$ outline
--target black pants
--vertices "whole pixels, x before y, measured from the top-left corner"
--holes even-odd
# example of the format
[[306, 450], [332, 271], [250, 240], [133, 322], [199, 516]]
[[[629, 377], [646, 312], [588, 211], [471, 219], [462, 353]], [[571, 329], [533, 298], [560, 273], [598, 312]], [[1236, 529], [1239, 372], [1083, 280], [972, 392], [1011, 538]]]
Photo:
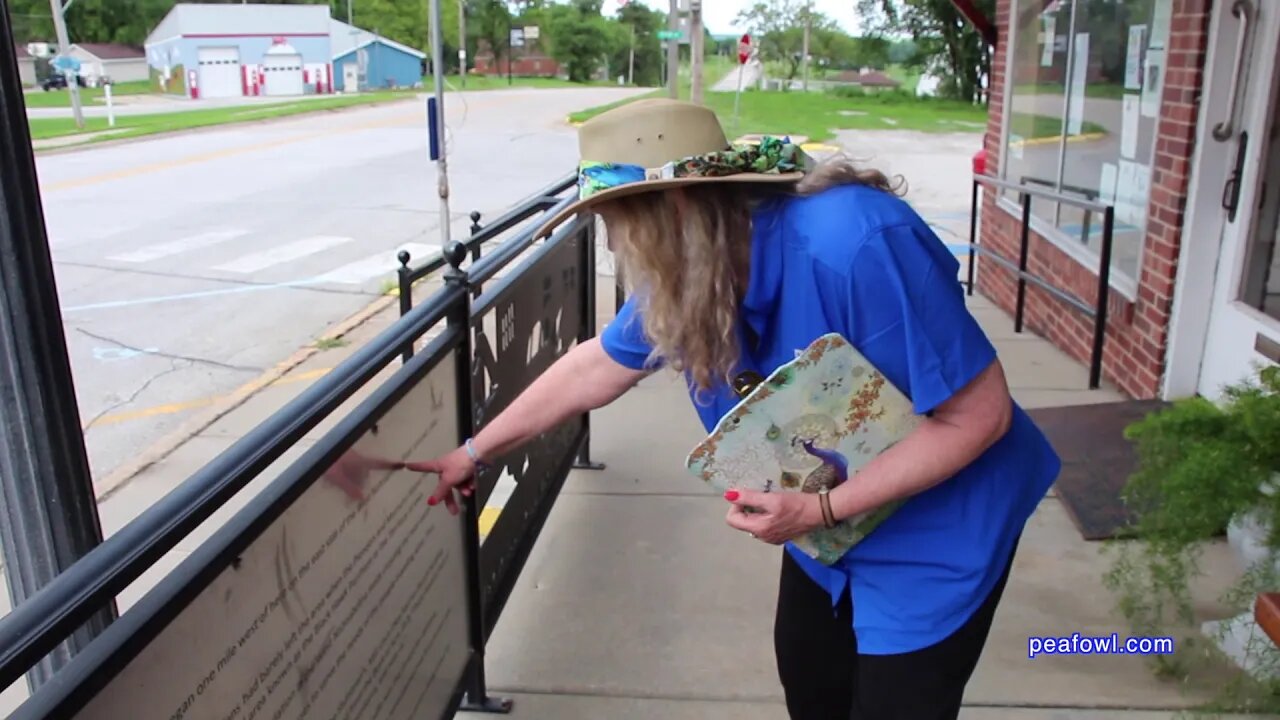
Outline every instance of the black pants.
[[784, 552], [775, 628], [775, 646], [778, 668], [791, 720], [955, 720], [959, 713], [964, 690], [984, 647], [993, 617], [1009, 575], [1009, 566], [982, 606], [964, 626], [941, 642], [918, 651], [895, 655], [859, 655], [852, 627], [852, 603], [848, 592], [834, 609], [828, 593], [810, 579], [788, 553]]

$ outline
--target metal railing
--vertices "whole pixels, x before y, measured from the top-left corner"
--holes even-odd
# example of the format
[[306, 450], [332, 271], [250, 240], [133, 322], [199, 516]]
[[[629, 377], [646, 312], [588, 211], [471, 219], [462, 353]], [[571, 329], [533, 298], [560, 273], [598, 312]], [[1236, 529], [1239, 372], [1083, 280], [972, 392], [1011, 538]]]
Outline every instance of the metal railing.
[[[979, 254], [1015, 275], [1017, 279], [1014, 318], [1016, 332], [1021, 333], [1023, 329], [1028, 284], [1034, 285], [1055, 299], [1092, 319], [1093, 324], [1089, 371], [1089, 389], [1100, 388], [1110, 293], [1110, 276], [1114, 237], [1115, 213], [1114, 206], [1037, 187], [1001, 180], [985, 174], [975, 174], [973, 178], [971, 204], [969, 248], [966, 288], [970, 296], [975, 290], [976, 261]], [[1052, 284], [1045, 278], [1029, 271], [1031, 219], [1033, 197], [1084, 210], [1087, 218], [1094, 212], [1104, 216], [1097, 279], [1096, 304], [1092, 304]], [[982, 186], [1019, 193], [1021, 210], [1017, 261], [979, 244], [978, 223]], [[1084, 227], [1088, 233], [1087, 220]]]
[[[540, 192], [423, 265], [411, 270], [401, 257], [401, 317], [372, 340], [0, 620], [0, 690], [16, 682], [219, 509], [400, 358], [400, 370], [253, 498], [237, 515], [32, 696], [14, 718], [68, 717], [92, 699], [222, 572], [239, 562], [239, 554], [333, 465], [393, 404], [413, 390], [433, 366], [456, 362], [456, 406], [458, 443], [482, 427], [570, 347], [595, 335], [594, 224], [589, 218], [571, 218], [548, 238], [534, 245], [531, 227], [514, 233], [479, 262], [479, 246], [572, 200], [555, 196], [574, 184], [571, 175]], [[500, 459], [477, 479], [477, 493], [466, 503], [463, 525], [467, 572], [465, 592], [471, 657], [454, 707], [504, 711], [511, 703], [488, 697], [484, 672], [484, 647], [567, 475], [572, 467], [599, 468], [588, 461], [589, 418], [584, 415], [567, 421], [526, 449]], [[477, 516], [503, 471], [515, 475], [519, 485], [482, 545]], [[443, 286], [415, 307], [411, 303], [412, 282], [447, 266]], [[497, 313], [505, 331], [494, 343], [483, 330], [483, 318]], [[509, 273], [481, 291], [481, 285], [533, 248]], [[435, 333], [425, 349], [415, 354], [414, 343]], [[485, 383], [485, 374], [501, 376], [501, 383]]]

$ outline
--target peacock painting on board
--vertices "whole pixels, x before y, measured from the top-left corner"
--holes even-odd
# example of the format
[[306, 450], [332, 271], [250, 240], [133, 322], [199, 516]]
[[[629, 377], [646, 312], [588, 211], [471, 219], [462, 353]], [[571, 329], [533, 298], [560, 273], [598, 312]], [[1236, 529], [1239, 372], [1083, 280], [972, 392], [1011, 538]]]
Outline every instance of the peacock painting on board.
[[[826, 334], [751, 389], [690, 454], [686, 466], [696, 476], [718, 490], [745, 489], [769, 492], [817, 492], [823, 487], [832, 490], [845, 482], [858, 483], [858, 470], [911, 432], [922, 419], [914, 413], [911, 401], [839, 334]], [[834, 563], [900, 506], [896, 503], [843, 521], [833, 528], [821, 528], [795, 541], [797, 548], [826, 565]]]

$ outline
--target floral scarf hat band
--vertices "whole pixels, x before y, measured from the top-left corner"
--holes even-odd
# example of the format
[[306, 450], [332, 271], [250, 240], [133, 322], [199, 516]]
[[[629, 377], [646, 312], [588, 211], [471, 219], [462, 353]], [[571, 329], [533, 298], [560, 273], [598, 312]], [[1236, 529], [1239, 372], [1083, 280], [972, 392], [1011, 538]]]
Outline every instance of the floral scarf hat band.
[[646, 168], [636, 165], [596, 161], [584, 161], [580, 163], [578, 177], [579, 197], [584, 200], [602, 191], [635, 183], [662, 179], [721, 177], [743, 174], [781, 174], [804, 170], [807, 162], [799, 147], [787, 138], [766, 137], [758, 144], [737, 145], [724, 150], [698, 155], [667, 163], [659, 168]]

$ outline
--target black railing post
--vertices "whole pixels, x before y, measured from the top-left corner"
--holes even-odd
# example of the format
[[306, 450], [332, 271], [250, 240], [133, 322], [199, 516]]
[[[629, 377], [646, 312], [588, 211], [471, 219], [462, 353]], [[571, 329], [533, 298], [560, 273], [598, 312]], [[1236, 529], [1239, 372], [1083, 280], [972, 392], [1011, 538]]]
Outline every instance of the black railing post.
[[1028, 268], [1029, 248], [1029, 228], [1031, 216], [1031, 208], [1032, 196], [1027, 193], [1022, 193], [1022, 220], [1020, 232], [1020, 241], [1016, 306], [1015, 311], [1015, 332], [1021, 333], [1023, 329], [1027, 281], [1026, 276]]
[[1097, 307], [1095, 315], [1093, 345], [1091, 358], [1089, 388], [1094, 389], [1100, 388], [1103, 359], [1103, 352], [1108, 314], [1110, 287], [1109, 280], [1114, 227], [1114, 205], [1105, 208], [1102, 245], [1098, 278]]
[[[466, 553], [467, 599], [469, 610], [469, 637], [472, 648], [472, 662], [466, 686], [466, 698], [460, 709], [471, 712], [508, 713], [512, 707], [512, 700], [490, 697], [487, 692], [485, 672], [486, 620], [481, 583], [478, 493], [473, 492], [470, 497], [464, 498], [464, 545]], [[467, 291], [447, 315], [448, 327], [459, 329], [461, 340], [456, 352], [456, 370], [459, 443], [463, 442], [473, 434], [475, 425], [472, 367], [471, 303], [473, 299], [468, 273], [460, 269], [468, 254], [466, 243], [455, 241], [443, 251], [450, 267], [445, 276], [445, 284], [457, 286]]]
[[[403, 317], [409, 313], [412, 308], [412, 271], [409, 265], [412, 259], [410, 254], [407, 250], [403, 250], [398, 253], [397, 258], [401, 266], [397, 269], [398, 285], [398, 301], [400, 316]], [[402, 353], [402, 362], [406, 363], [412, 358], [414, 350], [412, 341], [404, 349]]]
[[[470, 233], [472, 239], [470, 243], [470, 257], [473, 264], [481, 259], [482, 253], [482, 243], [474, 241], [474, 238], [481, 232], [483, 228], [480, 223], [481, 215], [480, 211], [472, 211], [469, 216], [471, 220]], [[472, 297], [478, 297], [482, 292], [480, 285], [476, 284], [472, 289]]]
[[[580, 344], [596, 336], [596, 294], [597, 290], [596, 277], [596, 227], [594, 219], [590, 219], [579, 233], [581, 241], [580, 254], [580, 265], [582, 269], [582, 276], [579, 284], [581, 321], [577, 340]], [[585, 432], [574, 467], [578, 469], [603, 470], [606, 466], [602, 463], [593, 463], [590, 458], [591, 429], [590, 412], [583, 417]]]
[[975, 288], [975, 270], [977, 246], [977, 225], [979, 209], [979, 198], [981, 186], [980, 181], [975, 178], [972, 187], [968, 266], [967, 271], [968, 282], [967, 291], [968, 295], [972, 296]]

